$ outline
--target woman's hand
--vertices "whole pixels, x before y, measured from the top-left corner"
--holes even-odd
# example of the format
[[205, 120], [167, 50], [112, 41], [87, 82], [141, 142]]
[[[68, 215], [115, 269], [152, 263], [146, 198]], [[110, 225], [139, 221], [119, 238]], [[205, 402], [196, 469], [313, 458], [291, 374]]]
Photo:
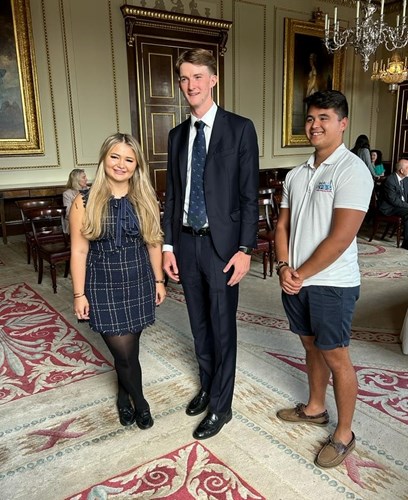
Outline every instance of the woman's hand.
[[82, 296], [77, 298], [74, 298], [74, 313], [76, 316], [78, 320], [88, 320], [89, 318], [89, 303], [85, 295]]
[[159, 306], [165, 300], [166, 294], [166, 289], [164, 283], [156, 283], [156, 306]]

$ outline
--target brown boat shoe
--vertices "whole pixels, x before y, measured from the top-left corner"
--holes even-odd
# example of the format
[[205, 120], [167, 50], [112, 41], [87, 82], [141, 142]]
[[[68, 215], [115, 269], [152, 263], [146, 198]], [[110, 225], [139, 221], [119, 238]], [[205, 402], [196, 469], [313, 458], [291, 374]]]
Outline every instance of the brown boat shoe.
[[304, 411], [306, 405], [302, 403], [298, 403], [295, 408], [283, 409], [279, 410], [276, 414], [278, 418], [286, 422], [297, 423], [305, 423], [320, 426], [327, 426], [329, 422], [329, 415], [327, 410], [319, 414], [310, 416], [305, 414]]
[[341, 464], [350, 453], [354, 450], [355, 446], [355, 436], [352, 431], [352, 438], [350, 442], [346, 445], [340, 442], [335, 442], [330, 434], [327, 441], [318, 454], [316, 458], [314, 463], [319, 467], [324, 468], [330, 468], [335, 467]]

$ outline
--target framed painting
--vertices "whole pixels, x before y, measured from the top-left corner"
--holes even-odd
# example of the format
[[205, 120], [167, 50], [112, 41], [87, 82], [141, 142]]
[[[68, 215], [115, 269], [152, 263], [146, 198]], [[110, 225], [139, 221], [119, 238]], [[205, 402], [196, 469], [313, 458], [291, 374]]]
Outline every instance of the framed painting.
[[303, 101], [305, 97], [319, 90], [341, 90], [342, 82], [342, 68], [344, 55], [342, 51], [333, 54], [329, 54], [323, 42], [324, 32], [324, 22], [308, 22], [285, 18], [284, 70], [283, 109], [283, 131], [282, 146], [285, 147], [310, 145], [304, 132], [306, 108]]
[[29, 0], [1, 0], [0, 5], [0, 149], [0, 155], [24, 155], [43, 154], [44, 150], [37, 81], [29, 4]]

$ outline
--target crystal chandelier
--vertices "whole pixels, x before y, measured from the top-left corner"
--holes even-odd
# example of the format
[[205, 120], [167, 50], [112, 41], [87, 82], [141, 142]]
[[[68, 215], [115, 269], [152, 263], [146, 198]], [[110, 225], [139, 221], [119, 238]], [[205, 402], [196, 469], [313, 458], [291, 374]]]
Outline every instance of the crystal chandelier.
[[380, 65], [376, 60], [373, 64], [373, 72], [370, 80], [379, 80], [385, 83], [389, 84], [389, 88], [390, 92], [395, 92], [398, 88], [398, 84], [408, 79], [407, 57], [405, 57], [405, 61], [402, 60], [398, 54], [394, 54], [390, 59], [388, 59], [387, 65], [381, 60]]
[[[327, 13], [325, 16], [325, 33], [324, 42], [328, 51], [331, 53], [342, 48], [347, 45], [352, 46], [357, 54], [359, 54], [362, 60], [364, 71], [368, 71], [369, 59], [380, 45], [384, 45], [388, 51], [393, 51], [405, 47], [408, 43], [408, 27], [406, 13], [406, 6], [407, 0], [403, 0], [402, 16], [398, 15], [396, 19], [396, 26], [393, 27], [384, 22], [384, 0], [381, 0], [381, 9], [379, 18], [373, 18], [377, 8], [370, 0], [364, 1], [357, 0], [356, 5], [356, 20], [355, 27], [344, 29], [340, 29], [340, 24], [337, 18], [337, 6], [334, 10], [334, 21], [332, 26]], [[360, 5], [361, 7], [362, 15], [360, 15]]]

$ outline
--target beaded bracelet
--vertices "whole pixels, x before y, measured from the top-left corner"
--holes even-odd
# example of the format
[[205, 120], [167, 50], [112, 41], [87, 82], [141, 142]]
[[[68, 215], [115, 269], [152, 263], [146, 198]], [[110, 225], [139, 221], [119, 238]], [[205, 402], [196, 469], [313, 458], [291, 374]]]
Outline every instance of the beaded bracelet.
[[155, 280], [155, 283], [160, 284], [164, 284], [165, 282], [165, 280]]

